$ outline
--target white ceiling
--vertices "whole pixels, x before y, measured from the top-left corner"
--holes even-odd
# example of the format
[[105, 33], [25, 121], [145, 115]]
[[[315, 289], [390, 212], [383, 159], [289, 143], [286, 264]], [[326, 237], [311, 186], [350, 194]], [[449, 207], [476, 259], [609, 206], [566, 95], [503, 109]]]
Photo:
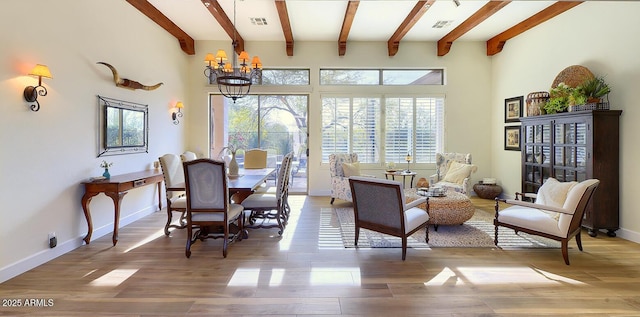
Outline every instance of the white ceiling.
[[[337, 41], [339, 36], [348, 2], [348, 0], [285, 0], [290, 21], [294, 41]], [[347, 41], [388, 41], [398, 27], [416, 4], [417, 0], [361, 0], [359, 5]], [[456, 6], [453, 0], [438, 0], [404, 37], [401, 41], [438, 41], [488, 2], [480, 0], [460, 0], [460, 6]], [[201, 0], [147, 0], [195, 40], [231, 40], [204, 5]], [[234, 24], [245, 41], [285, 41], [277, 10], [273, 0], [236, 0], [236, 16]], [[513, 1], [457, 40], [459, 41], [485, 41], [549, 6], [556, 1]], [[234, 22], [234, 0], [217, 0], [230, 18]], [[439, 20], [452, 20], [448, 27], [439, 29], [431, 27]], [[268, 25], [252, 25], [250, 18], [265, 18]]]

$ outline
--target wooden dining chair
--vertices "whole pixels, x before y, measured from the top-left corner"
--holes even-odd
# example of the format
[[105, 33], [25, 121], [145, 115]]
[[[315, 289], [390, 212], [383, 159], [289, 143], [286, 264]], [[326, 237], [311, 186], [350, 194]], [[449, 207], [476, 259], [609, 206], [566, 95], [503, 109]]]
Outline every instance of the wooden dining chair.
[[[283, 157], [282, 165], [278, 172], [276, 183], [276, 192], [272, 194], [270, 193], [255, 193], [250, 195], [241, 202], [245, 210], [250, 211], [247, 228], [279, 228], [278, 235], [282, 234], [287, 223], [290, 210], [288, 202], [288, 188], [291, 170], [291, 163], [293, 156], [293, 151]], [[257, 220], [262, 220], [261, 224], [255, 224]], [[275, 220], [277, 223], [268, 223], [270, 220]]]
[[[207, 159], [197, 159], [183, 163], [185, 178], [187, 205], [186, 219], [187, 223], [187, 241], [185, 254], [188, 259], [191, 254], [191, 245], [198, 239], [202, 241], [209, 238], [217, 239], [223, 238], [223, 257], [227, 257], [227, 248], [230, 243], [241, 240], [248, 235], [244, 228], [243, 205], [230, 203], [226, 172], [224, 162]], [[218, 227], [222, 228], [222, 232], [216, 231]]]
[[[184, 174], [181, 159], [177, 154], [166, 154], [158, 158], [164, 177], [165, 193], [167, 205], [166, 209], [167, 213], [167, 221], [164, 230], [165, 235], [170, 236], [169, 228], [173, 228], [182, 229], [186, 227], [186, 212], [187, 204], [184, 190], [175, 191], [170, 189], [170, 188], [179, 183], [184, 183]], [[180, 219], [178, 224], [172, 224], [172, 220], [173, 212], [180, 212]]]

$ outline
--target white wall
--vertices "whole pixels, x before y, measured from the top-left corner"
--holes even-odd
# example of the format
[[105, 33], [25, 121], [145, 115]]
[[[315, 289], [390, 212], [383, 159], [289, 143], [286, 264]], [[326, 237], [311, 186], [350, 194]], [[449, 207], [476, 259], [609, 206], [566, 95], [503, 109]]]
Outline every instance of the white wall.
[[[153, 168], [151, 163], [164, 153], [183, 151], [184, 125], [175, 126], [170, 119], [170, 105], [181, 99], [189, 107], [185, 89], [188, 79], [186, 75], [188, 56], [180, 50], [177, 40], [125, 1], [71, 0], [47, 1], [35, 0], [3, 1], [0, 13], [0, 62], [0, 96], [2, 100], [0, 170], [0, 191], [2, 195], [2, 221], [0, 225], [0, 282], [82, 245], [82, 239], [87, 232], [87, 226], [80, 203], [84, 190], [80, 183], [92, 176], [102, 175], [100, 164], [103, 158], [97, 158], [97, 95], [149, 105], [149, 153], [105, 157], [114, 164], [110, 171], [112, 175]], [[158, 209], [157, 190], [153, 185], [130, 191], [123, 199], [121, 226]], [[22, 96], [24, 86], [37, 84], [37, 78], [25, 75], [38, 63], [47, 64], [54, 79], [43, 79], [49, 95], [39, 98], [41, 109], [38, 113], [30, 111]], [[113, 227], [113, 203], [105, 195], [98, 195], [91, 202], [95, 238], [112, 232]], [[164, 81], [163, 86], [153, 91], [131, 90], [115, 87], [110, 71], [104, 65], [95, 65], [99, 60], [115, 65], [121, 76], [149, 85]], [[56, 232], [59, 245], [52, 250], [48, 247], [48, 232]]]
[[[479, 166], [478, 172], [472, 176], [474, 180], [491, 176], [490, 128], [486, 124], [491, 121], [491, 107], [490, 103], [491, 82], [490, 78], [491, 58], [486, 56], [484, 42], [456, 43], [450, 53], [443, 57], [438, 57], [436, 53], [436, 43], [401, 43], [398, 54], [392, 58], [388, 56], [386, 42], [348, 42], [346, 56], [338, 57], [336, 42], [295, 42], [294, 56], [286, 57], [284, 43], [258, 42], [245, 43], [248, 52], [252, 55], [259, 55], [266, 68], [309, 68], [311, 75], [311, 87], [302, 87], [301, 92], [309, 94], [309, 144], [310, 154], [308, 167], [309, 191], [310, 195], [330, 195], [330, 180], [327, 164], [321, 164], [319, 160], [321, 151], [321, 131], [320, 120], [316, 119], [321, 117], [321, 95], [339, 92], [319, 85], [319, 69], [325, 67], [386, 68], [445, 67], [447, 76], [447, 84], [443, 86], [415, 86], [401, 87], [402, 92], [410, 94], [428, 93], [446, 96], [445, 114], [446, 132], [445, 142], [447, 151], [473, 153], [473, 162]], [[222, 48], [230, 52], [230, 44], [223, 42], [202, 41], [197, 43], [198, 52], [195, 60], [191, 65], [193, 87], [192, 92], [194, 100], [198, 100], [198, 105], [189, 109], [189, 134], [188, 147], [199, 150], [208, 148], [208, 122], [207, 93], [216, 91], [217, 87], [207, 87], [203, 73], [204, 67], [203, 60], [206, 53]], [[410, 167], [419, 173], [416, 179], [429, 176], [434, 173], [433, 164]], [[384, 87], [359, 87], [357, 91], [368, 94], [378, 94], [387, 92]], [[383, 165], [365, 168], [363, 172], [383, 177]], [[252, 93], [267, 92], [276, 92], [267, 87], [252, 87]]]
[[503, 134], [504, 118], [502, 109], [505, 98], [523, 95], [536, 91], [548, 91], [557, 74], [566, 67], [573, 65], [584, 65], [597, 75], [604, 75], [612, 88], [609, 98], [612, 109], [623, 110], [620, 120], [620, 224], [621, 228], [617, 235], [640, 243], [640, 216], [634, 195], [637, 189], [636, 185], [640, 170], [636, 162], [640, 154], [636, 138], [640, 133], [640, 125], [635, 123], [640, 116], [640, 110], [637, 105], [637, 84], [640, 80], [640, 61], [637, 56], [640, 45], [640, 39], [637, 34], [640, 29], [640, 21], [637, 17], [640, 12], [640, 2], [597, 2], [587, 1], [555, 18], [507, 42], [503, 51], [493, 57], [492, 73], [493, 83], [492, 104], [494, 108], [492, 119], [492, 137], [493, 169], [497, 178], [501, 180], [507, 193], [513, 193], [520, 190], [520, 152], [503, 151]]

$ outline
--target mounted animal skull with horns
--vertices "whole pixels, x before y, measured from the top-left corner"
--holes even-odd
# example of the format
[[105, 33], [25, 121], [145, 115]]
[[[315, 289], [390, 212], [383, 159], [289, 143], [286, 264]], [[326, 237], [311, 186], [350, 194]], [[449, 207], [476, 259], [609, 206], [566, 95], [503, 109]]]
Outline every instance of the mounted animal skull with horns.
[[139, 89], [148, 90], [146, 91], [154, 90], [161, 86], [164, 83], [159, 83], [155, 85], [151, 86], [146, 86], [136, 81], [131, 80], [123, 78], [120, 78], [118, 73], [116, 69], [111, 65], [107, 63], [103, 62], [97, 62], [97, 64], [102, 64], [108, 67], [112, 72], [114, 81], [117, 87], [127, 88], [132, 90]]

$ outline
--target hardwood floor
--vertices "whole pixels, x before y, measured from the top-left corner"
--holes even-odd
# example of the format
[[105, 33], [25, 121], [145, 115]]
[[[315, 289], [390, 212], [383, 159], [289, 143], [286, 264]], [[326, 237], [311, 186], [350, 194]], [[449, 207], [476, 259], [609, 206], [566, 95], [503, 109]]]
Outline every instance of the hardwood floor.
[[[191, 259], [185, 257], [186, 230], [174, 231], [169, 238], [163, 235], [165, 212], [158, 212], [121, 229], [118, 245], [113, 248], [109, 234], [0, 285], [1, 316], [254, 316], [258, 315], [291, 316], [369, 315], [388, 316], [640, 316], [640, 245], [618, 238], [611, 238], [602, 233], [593, 239], [583, 232], [584, 253], [579, 251], [571, 240], [570, 266], [565, 266], [559, 249], [541, 249], [503, 250], [496, 248], [438, 248], [423, 250], [408, 249], [406, 262], [401, 261], [401, 249], [344, 249], [328, 197], [290, 196], [292, 215], [282, 237], [277, 236], [277, 228], [249, 230], [250, 237], [230, 246], [227, 259], [222, 259], [221, 240], [198, 241], [193, 245]], [[493, 201], [474, 198], [473, 202], [479, 208], [493, 211]], [[6, 307], [15, 303], [22, 300], [22, 307]], [[351, 205], [337, 200], [335, 206]]]

